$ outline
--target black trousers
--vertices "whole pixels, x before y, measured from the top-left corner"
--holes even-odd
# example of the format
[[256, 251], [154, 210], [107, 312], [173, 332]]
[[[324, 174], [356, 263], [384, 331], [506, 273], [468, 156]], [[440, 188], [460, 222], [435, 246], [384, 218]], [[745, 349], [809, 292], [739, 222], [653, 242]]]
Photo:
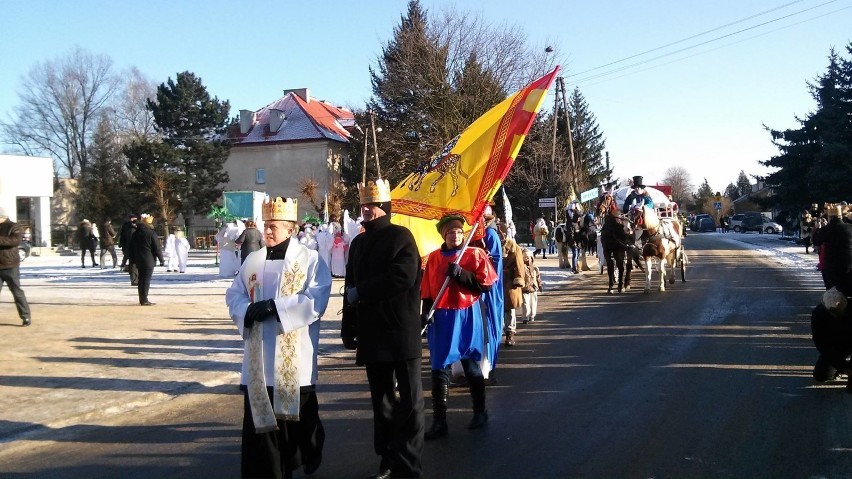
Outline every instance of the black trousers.
[[98, 264], [96, 261], [95, 256], [95, 250], [94, 248], [88, 249], [89, 248], [85, 248], [81, 250], [81, 263], [84, 267], [85, 263], [86, 252], [89, 251], [91, 256], [92, 265], [94, 266]]
[[[391, 469], [394, 477], [420, 477], [422, 472], [421, 459], [424, 443], [425, 418], [421, 374], [421, 357], [398, 361], [367, 363], [366, 368], [370, 389], [374, 420], [374, 450], [382, 459], [382, 463]], [[394, 382], [395, 377], [398, 385], [399, 396], [397, 400]]]
[[[293, 471], [303, 464], [309, 464], [321, 457], [325, 438], [324, 428], [320, 420], [315, 386], [302, 386], [300, 390], [300, 414], [299, 421], [276, 421], [280, 430], [259, 434], [255, 431], [247, 391], [244, 395], [244, 418], [242, 427], [241, 474], [243, 478], [276, 478], [291, 477]], [[273, 388], [267, 388], [271, 400]]]
[[20, 273], [18, 266], [11, 268], [0, 269], [0, 290], [1, 292], [3, 283], [7, 284], [12, 293], [19, 316], [22, 320], [26, 318], [31, 318], [30, 310], [24, 293], [20, 285]]
[[[144, 303], [148, 301], [148, 294], [153, 273], [153, 269], [142, 268], [138, 268], [138, 284], [137, 282], [139, 300], [140, 304]], [[132, 272], [131, 275], [132, 278]]]

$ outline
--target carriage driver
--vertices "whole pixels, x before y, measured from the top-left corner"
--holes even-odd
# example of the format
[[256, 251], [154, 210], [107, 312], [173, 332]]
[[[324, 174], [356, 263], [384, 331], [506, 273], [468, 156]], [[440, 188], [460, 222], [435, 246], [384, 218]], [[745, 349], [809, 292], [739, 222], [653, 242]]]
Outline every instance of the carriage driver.
[[622, 212], [626, 214], [632, 206], [644, 204], [650, 208], [654, 207], [653, 201], [652, 199], [645, 189], [645, 186], [643, 182], [643, 176], [634, 176], [632, 183], [633, 190], [626, 198], [622, 207]]

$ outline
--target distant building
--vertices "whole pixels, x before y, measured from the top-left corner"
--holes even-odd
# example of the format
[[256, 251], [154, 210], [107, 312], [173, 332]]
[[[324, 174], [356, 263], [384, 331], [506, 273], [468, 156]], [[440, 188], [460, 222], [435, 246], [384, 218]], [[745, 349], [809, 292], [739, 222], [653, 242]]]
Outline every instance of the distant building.
[[[754, 184], [751, 185], [751, 191], [732, 201], [732, 209], [734, 214], [749, 211], [762, 211], [762, 207], [754, 200], [758, 199], [767, 198], [774, 194], [772, 188], [765, 186], [764, 182], [759, 180]], [[772, 212], [764, 212], [769, 214], [768, 216], [772, 217], [776, 216], [774, 211]]]
[[230, 176], [225, 191], [256, 191], [265, 192], [272, 196], [298, 197], [300, 219], [306, 213], [317, 213], [300, 193], [301, 185], [308, 179], [317, 183], [317, 201], [321, 201], [329, 186], [339, 181], [341, 163], [348, 160], [348, 147], [351, 131], [355, 124], [354, 116], [351, 111], [311, 97], [307, 88], [285, 90], [284, 96], [257, 111], [240, 110], [240, 123], [229, 131], [232, 147], [224, 168]]
[[53, 158], [11, 155], [0, 155], [0, 205], [5, 208], [10, 219], [29, 229], [31, 243], [36, 246], [51, 246], [50, 228], [51, 220], [51, 203], [50, 199], [53, 195], [54, 177]]

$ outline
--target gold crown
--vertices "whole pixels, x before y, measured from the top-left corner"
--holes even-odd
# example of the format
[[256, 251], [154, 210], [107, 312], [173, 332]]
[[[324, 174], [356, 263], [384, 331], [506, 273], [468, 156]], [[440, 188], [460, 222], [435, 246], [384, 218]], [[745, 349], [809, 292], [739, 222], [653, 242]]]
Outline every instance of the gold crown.
[[358, 183], [359, 198], [360, 204], [391, 202], [391, 192], [389, 182], [386, 180], [379, 179], [374, 182], [369, 180], [366, 184], [362, 183]]
[[262, 217], [263, 221], [285, 221], [298, 222], [298, 212], [297, 199], [277, 197], [273, 200], [269, 199], [264, 201], [262, 205]]

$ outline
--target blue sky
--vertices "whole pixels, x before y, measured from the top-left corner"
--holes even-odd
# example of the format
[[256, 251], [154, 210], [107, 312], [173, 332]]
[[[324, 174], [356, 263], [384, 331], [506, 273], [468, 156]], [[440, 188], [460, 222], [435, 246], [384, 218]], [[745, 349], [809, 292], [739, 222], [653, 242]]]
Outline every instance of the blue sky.
[[[536, 2], [423, 0], [422, 5], [434, 14], [448, 8], [479, 15], [494, 25], [517, 25], [525, 31], [531, 45], [553, 45], [562, 62], [568, 90], [579, 86], [604, 133], [616, 176], [644, 175], [646, 183], [660, 181], [667, 167], [682, 166], [689, 171], [696, 186], [706, 177], [714, 190], [721, 190], [743, 170], [749, 175], [767, 172], [757, 162], [777, 153], [762, 125], [778, 128], [796, 127], [795, 118], [815, 109], [805, 83], [825, 71], [831, 46], [842, 52], [852, 39], [852, 0], [826, 0], [606, 1], [540, 0]], [[119, 69], [134, 65], [159, 84], [184, 69], [198, 74], [212, 95], [231, 101], [232, 115], [240, 109], [257, 109], [278, 98], [283, 89], [309, 87], [313, 96], [344, 106], [361, 107], [371, 93], [368, 73], [406, 8], [406, 0], [346, 1], [150, 1], [142, 2], [5, 0], [0, 43], [0, 118], [6, 119], [16, 103], [20, 80], [35, 63], [63, 55], [76, 45], [111, 57]], [[657, 51], [587, 73], [582, 72], [771, 10], [767, 13]], [[596, 78], [589, 78], [612, 69], [621, 70]], [[652, 60], [681, 48], [685, 51]]]

